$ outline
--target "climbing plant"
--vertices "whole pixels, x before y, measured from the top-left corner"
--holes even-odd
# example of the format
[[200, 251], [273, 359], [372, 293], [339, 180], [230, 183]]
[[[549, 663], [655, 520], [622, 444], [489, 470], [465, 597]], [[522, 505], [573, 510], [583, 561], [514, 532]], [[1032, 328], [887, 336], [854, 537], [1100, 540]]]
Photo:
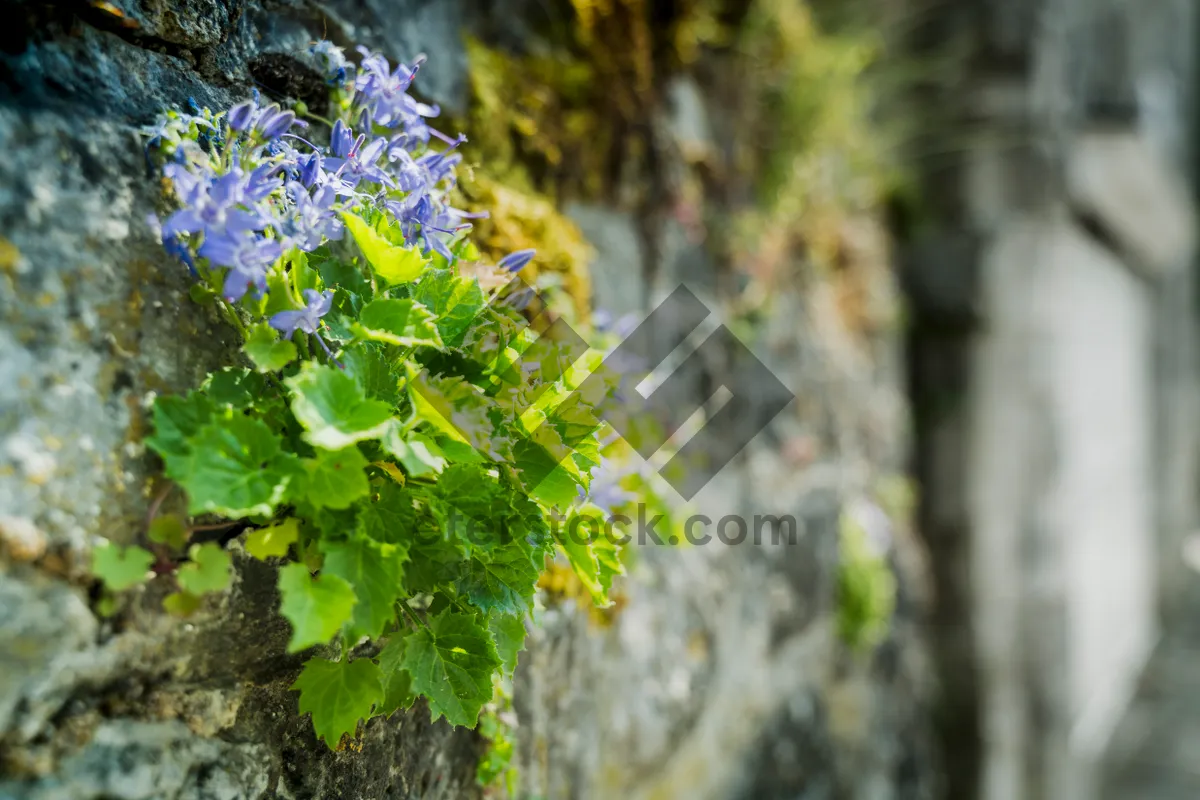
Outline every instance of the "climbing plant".
[[[290, 652], [320, 647], [293, 685], [319, 736], [333, 749], [363, 721], [409, 707], [417, 696], [426, 697], [433, 717], [472, 727], [516, 662], [539, 577], [556, 551], [577, 572], [599, 606], [622, 568], [618, 545], [609, 537], [576, 542], [555, 524], [587, 508], [594, 470], [601, 465], [603, 427], [593, 408], [602, 398], [576, 391], [601, 358], [594, 348], [581, 354], [535, 332], [524, 314], [532, 291], [516, 277], [535, 254], [525, 249], [484, 264], [469, 236], [473, 215], [449, 205], [464, 136], [449, 137], [427, 123], [438, 111], [408, 93], [421, 62], [392, 68], [382, 56], [364, 50], [357, 66], [327, 41], [312, 48], [328, 72], [329, 109], [283, 108], [254, 97], [221, 113], [196, 107], [168, 112], [147, 130], [149, 155], [162, 168], [171, 209], [157, 226], [165, 249], [193, 273], [192, 299], [211, 306], [241, 335], [241, 355], [188, 394], [156, 398], [149, 446], [163, 459], [165, 475], [186, 493], [188, 517], [212, 516], [248, 529], [243, 546], [252, 557], [277, 563], [280, 612], [291, 624]], [[179, 590], [165, 599], [168, 610], [185, 615], [231, 583], [231, 556], [218, 541], [191, 542], [195, 526], [180, 516], [151, 514], [150, 549], [112, 545], [96, 549], [93, 569], [112, 592], [130, 588], [154, 572], [172, 571]]]

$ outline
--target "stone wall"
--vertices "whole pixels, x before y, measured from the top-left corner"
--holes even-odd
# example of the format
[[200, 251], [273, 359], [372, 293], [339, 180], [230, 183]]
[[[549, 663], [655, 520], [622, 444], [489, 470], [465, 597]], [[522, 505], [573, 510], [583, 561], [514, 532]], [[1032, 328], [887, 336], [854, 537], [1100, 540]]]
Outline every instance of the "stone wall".
[[926, 500], [919, 518], [935, 558], [934, 652], [942, 682], [941, 740], [945, 744], [951, 797], [1086, 799], [1097, 795], [1097, 767], [1157, 637], [1161, 611], [1169, 618], [1181, 595], [1180, 545], [1195, 523], [1195, 396], [1194, 225], [1190, 177], [1195, 19], [1190, 4], [1173, 2], [966, 2], [936, 4], [938, 24], [924, 27], [912, 41], [920, 53], [958, 57], [958, 69], [920, 87], [921, 98], [940, 98], [950, 111], [935, 134], [945, 155], [922, 162], [930, 225], [910, 231], [906, 274], [915, 315], [911, 349], [919, 474]]
[[[353, 747], [333, 752], [317, 741], [289, 690], [301, 658], [284, 654], [288, 625], [278, 616], [274, 573], [231, 543], [237, 574], [231, 591], [186, 621], [160, 612], [169, 577], [155, 579], [113, 618], [100, 615], [87, 553], [102, 538], [131, 543], [141, 537], [159, 466], [141, 446], [150, 394], [183, 391], [234, 356], [231, 333], [214, 315], [187, 300], [188, 275], [164, 256], [143, 222], [161, 192], [137, 131], [163, 108], [189, 101], [219, 109], [257, 86], [301, 100], [323, 90], [302, 54], [313, 38], [377, 47], [395, 60], [430, 53], [420, 89], [456, 116], [468, 112], [467, 31], [493, 45], [535, 48], [547, 16], [570, 20], [568, 4], [436, 2], [166, 2], [119, 0], [112, 3], [9, 3], [0, 41], [0, 430], [0, 796], [17, 798], [472, 797], [483, 741], [471, 731], [430, 723], [425, 707], [371, 722]], [[921, 554], [901, 503], [882, 513], [879, 488], [903, 473], [905, 428], [893, 286], [883, 232], [868, 212], [842, 233], [852, 258], [834, 275], [797, 256], [759, 325], [754, 347], [801, 398], [697, 499], [708, 515], [791, 513], [802, 522], [795, 544], [643, 549], [623, 586], [619, 611], [602, 618], [568, 600], [547, 595], [517, 675], [514, 708], [525, 797], [934, 797], [938, 778], [923, 707], [930, 687], [918, 630], [925, 593]], [[662, 80], [645, 138], [661, 149], [615, 170], [630, 190], [573, 204], [570, 213], [597, 250], [593, 276], [599, 302], [614, 313], [643, 311], [678, 280], [702, 287], [713, 309], [733, 308], [730, 272], [672, 216], [671, 175], [699, 181], [738, 166], [719, 62], [703, 55], [693, 71]], [[846, 647], [835, 630], [839, 533], [847, 514], [867, 528], [898, 579], [897, 603], [885, 635], [865, 649]], [[699, 201], [717, 223], [742, 199], [712, 188]]]

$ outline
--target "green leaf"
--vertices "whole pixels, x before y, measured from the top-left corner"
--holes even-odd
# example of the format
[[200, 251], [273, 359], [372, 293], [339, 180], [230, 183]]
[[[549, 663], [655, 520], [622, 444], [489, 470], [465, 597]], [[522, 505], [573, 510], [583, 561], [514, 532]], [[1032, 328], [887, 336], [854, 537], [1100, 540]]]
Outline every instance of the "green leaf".
[[377, 298], [364, 307], [359, 318], [360, 324], [355, 328], [356, 332], [367, 339], [405, 347], [428, 346], [440, 349], [444, 346], [438, 330], [433, 321], [433, 315], [422, 305], [410, 299]]
[[221, 405], [229, 405], [236, 409], [242, 409], [261, 405], [266, 391], [266, 379], [261, 375], [244, 368], [227, 367], [211, 374], [203, 386], [211, 402]]
[[322, 539], [331, 540], [340, 540], [364, 533], [364, 517], [363, 510], [366, 504], [354, 504], [348, 509], [338, 510], [325, 508], [316, 510], [312, 517]]
[[151, 522], [148, 533], [150, 540], [160, 544], [164, 544], [175, 550], [183, 549], [187, 536], [187, 530], [183, 520], [178, 514], [164, 514], [157, 517]]
[[495, 406], [495, 402], [475, 386], [460, 378], [435, 378], [426, 373], [417, 374], [413, 370], [409, 382], [409, 395], [416, 413], [420, 419], [432, 425], [438, 433], [487, 453], [494, 449], [495, 429], [487, 414], [488, 408]]
[[288, 645], [288, 652], [296, 652], [311, 646], [328, 642], [352, 616], [356, 598], [353, 588], [342, 578], [325, 574], [313, 579], [305, 565], [292, 563], [282, 568], [279, 573], [279, 587], [281, 595], [281, 613], [292, 623], [293, 633]]
[[281, 441], [263, 422], [238, 415], [226, 421], [210, 424], [189, 442], [191, 453], [185, 473], [174, 476], [188, 493], [190, 514], [215, 513], [232, 519], [257, 515], [270, 515], [281, 500], [295, 474], [295, 457], [281, 451]]
[[393, 245], [380, 235], [357, 215], [347, 213], [342, 215], [346, 226], [376, 275], [390, 284], [394, 285], [411, 281], [417, 278], [425, 268], [428, 262], [415, 247], [405, 247]]
[[298, 540], [299, 532], [299, 521], [294, 518], [288, 518], [265, 528], [252, 532], [247, 536], [246, 549], [252, 556], [260, 560], [265, 560], [269, 558], [286, 556], [290, 546]]
[[203, 393], [194, 391], [186, 395], [158, 397], [154, 402], [153, 413], [154, 434], [145, 439], [146, 445], [158, 452], [166, 462], [168, 475], [174, 478], [183, 467], [190, 452], [187, 441], [209, 422], [213, 414], [212, 404]]
[[596, 558], [598, 569], [598, 582], [603, 593], [602, 596], [606, 604], [614, 577], [626, 574], [625, 567], [621, 559], [621, 546], [606, 535], [601, 535], [592, 544], [592, 551]]
[[379, 487], [378, 498], [375, 502], [361, 505], [362, 529], [367, 536], [379, 542], [397, 545], [406, 551], [416, 533], [415, 529], [418, 519], [418, 510], [414, 504], [415, 496], [410, 490], [389, 483]]
[[501, 663], [488, 632], [477, 623], [472, 615], [454, 613], [446, 610], [433, 619], [430, 629], [420, 629], [406, 637], [403, 666], [411, 676], [413, 691], [428, 697], [433, 721], [442, 715], [453, 725], [475, 726], [482, 705], [490, 701], [493, 693], [492, 676]]
[[490, 632], [505, 673], [511, 675], [516, 666], [519, 652], [524, 650], [524, 643], [527, 633], [523, 614], [509, 614], [493, 612], [488, 616], [488, 628]]
[[399, 460], [407, 473], [414, 478], [432, 474], [440, 473], [446, 464], [446, 459], [437, 444], [423, 434], [410, 434], [407, 439], [402, 438], [400, 425], [395, 425], [382, 438], [381, 442], [385, 451]]
[[587, 589], [598, 606], [605, 607], [611, 604], [608, 595], [614, 575], [624, 574], [624, 568], [620, 560], [619, 546], [606, 535], [606, 520], [608, 515], [599, 507], [589, 504], [571, 511], [562, 530], [556, 530], [556, 539], [576, 574]]
[[344, 509], [369, 492], [369, 485], [365, 471], [368, 463], [356, 446], [351, 446], [338, 451], [318, 450], [315, 458], [302, 460], [304, 476], [300, 486], [293, 496], [302, 497], [315, 508], [325, 508]]
[[318, 273], [309, 265], [307, 252], [294, 248], [285, 253], [285, 260], [290, 266], [291, 278], [297, 292], [302, 296], [303, 291], [307, 289], [320, 289]]
[[135, 546], [123, 547], [105, 542], [92, 549], [92, 571], [111, 591], [121, 591], [148, 580], [150, 567], [156, 560], [154, 555], [142, 548]]
[[181, 591], [169, 594], [163, 600], [163, 607], [166, 612], [175, 616], [186, 617], [198, 610], [201, 604], [201, 598], [186, 592]]
[[344, 734], [355, 734], [360, 719], [369, 718], [374, 705], [382, 701], [384, 688], [382, 672], [370, 659], [362, 658], [352, 661], [335, 662], [324, 659], [314, 658], [307, 661], [301, 673], [290, 689], [300, 692], [299, 713], [311, 713], [314, 730], [331, 750], [335, 749]]
[[176, 575], [179, 585], [186, 593], [197, 596], [226, 589], [230, 583], [231, 557], [219, 544], [212, 542], [201, 544], [194, 544], [188, 549], [190, 561], [180, 566]]
[[294, 517], [289, 517], [281, 522], [276, 523], [269, 528], [265, 528], [255, 531], [246, 537], [246, 552], [261, 561], [271, 558], [277, 558], [288, 554], [288, 548], [293, 545], [300, 536], [300, 522]]
[[357, 599], [348, 630], [348, 638], [352, 643], [364, 636], [374, 638], [380, 636], [387, 625], [395, 619], [395, 602], [402, 592], [403, 566], [404, 552], [394, 545], [380, 543], [369, 539], [358, 538], [336, 543], [321, 543], [325, 558], [322, 575], [342, 578], [351, 586]]
[[[362, 298], [369, 298], [372, 293], [372, 285], [364, 276], [364, 270], [355, 264], [349, 263], [339, 258], [331, 257], [328, 246], [323, 246], [309, 255], [310, 265], [314, 263], [324, 286], [342, 290], [336, 293], [342, 295], [342, 299], [352, 294]], [[338, 299], [335, 295], [335, 310], [339, 308]]]
[[453, 541], [466, 556], [476, 549], [490, 551], [513, 540], [508, 524], [516, 514], [512, 506], [513, 498], [510, 490], [486, 470], [477, 465], [455, 464], [444, 470], [433, 491], [440, 503], [432, 509], [443, 523], [447, 539]]
[[497, 611], [505, 613], [521, 613], [529, 608], [538, 578], [538, 573], [528, 555], [518, 546], [496, 548], [489, 560], [476, 556], [470, 560], [457, 584], [458, 589], [475, 606], [485, 611]]
[[403, 668], [403, 661], [407, 639], [403, 636], [392, 636], [378, 655], [379, 664], [383, 677], [383, 698], [376, 710], [377, 714], [386, 717], [399, 710], [410, 708], [416, 697], [413, 692], [411, 675]]
[[363, 389], [368, 398], [384, 401], [391, 407], [395, 407], [401, 399], [400, 376], [393, 371], [382, 351], [384, 347], [372, 343], [362, 342], [347, 348], [341, 356], [345, 373], [353, 378]]
[[[580, 483], [572, 474], [573, 463], [569, 468], [569, 456], [560, 462], [544, 447], [538, 442], [527, 439], [518, 442], [514, 449], [514, 456], [516, 467], [520, 474], [522, 484], [531, 496], [548, 506], [568, 507], [576, 500]], [[548, 426], [544, 426], [537, 432], [549, 431]]]
[[296, 346], [289, 340], [279, 339], [278, 332], [264, 322], [253, 326], [243, 349], [255, 365], [259, 372], [268, 373], [280, 370], [297, 357]]
[[428, 270], [413, 291], [414, 298], [427, 307], [437, 316], [437, 327], [445, 344], [450, 347], [456, 347], [461, 344], [466, 332], [486, 303], [477, 279], [461, 277], [450, 270]]
[[315, 446], [331, 450], [340, 450], [360, 441], [379, 437], [386, 431], [392, 409], [383, 401], [366, 399], [362, 389], [353, 378], [334, 367], [307, 364], [299, 374], [285, 380], [292, 393], [291, 408], [297, 419], [307, 431], [306, 439]]
[[188, 293], [191, 300], [201, 306], [212, 306], [217, 298], [217, 293], [212, 289], [203, 283], [193, 282], [189, 287]]
[[271, 269], [267, 275], [267, 291], [261, 299], [251, 306], [253, 315], [259, 317], [270, 317], [279, 312], [300, 309], [304, 305], [297, 296], [293, 295], [292, 287], [286, 273], [281, 270]]

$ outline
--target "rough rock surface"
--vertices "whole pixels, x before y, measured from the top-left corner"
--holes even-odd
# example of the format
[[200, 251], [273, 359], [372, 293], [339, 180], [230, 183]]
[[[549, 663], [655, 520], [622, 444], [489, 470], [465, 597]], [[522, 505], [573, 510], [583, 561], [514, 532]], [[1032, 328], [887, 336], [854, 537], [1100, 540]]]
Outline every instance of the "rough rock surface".
[[[473, 771], [483, 743], [475, 733], [429, 722], [425, 708], [370, 722], [355, 747], [333, 753], [317, 740], [289, 690], [301, 658], [285, 654], [286, 623], [278, 616], [272, 569], [237, 553], [235, 588], [186, 622], [159, 613], [166, 579], [153, 581], [113, 620], [96, 615], [86, 553], [103, 537], [128, 542], [141, 533], [157, 467], [142, 446], [149, 393], [183, 391], [230, 357], [231, 334], [212, 314], [188, 300], [186, 271], [166, 259], [143, 222], [160, 193], [136, 131], [164, 107], [193, 99], [215, 108], [247, 93], [252, 83], [302, 99], [314, 84], [302, 47], [320, 36], [382, 48], [395, 59], [434, 54], [421, 79], [424, 92], [450, 109], [465, 104], [466, 68], [459, 27], [483, 13], [465, 1], [244, 2], [121, 0], [109, 4], [9, 4], [0, 43], [0, 305], [0, 798], [458, 798], [478, 795]], [[839, 518], [848, 504], [902, 465], [903, 415], [893, 326], [863, 334], [829, 311], [831, 284], [816, 275], [784, 299], [765, 332], [766, 358], [802, 399], [698, 500], [710, 514], [793, 514], [802, 522], [795, 544], [671, 548], [647, 545], [623, 588], [623, 607], [604, 624], [572, 604], [550, 602], [518, 671], [515, 703], [525, 792], [534, 797], [932, 797], [934, 771], [925, 731], [923, 669], [917, 632], [922, 580], [911, 536], [900, 519], [884, 535], [902, 588], [888, 639], [869, 653], [851, 653], [836, 637], [834, 615]], [[695, 269], [697, 250], [669, 228], [652, 248], [630, 246], [627, 232], [640, 230], [629, 210], [595, 208], [576, 215], [599, 249], [597, 279], [613, 312], [638, 311], [657, 287]], [[701, 91], [684, 89], [689, 124], [676, 126], [685, 138], [707, 135]], [[884, 299], [895, 297], [882, 255], [863, 280]], [[518, 12], [505, 25], [518, 38], [524, 24]], [[645, 251], [658, 254], [654, 271], [637, 261]], [[657, 285], [629, 292], [651, 273]]]

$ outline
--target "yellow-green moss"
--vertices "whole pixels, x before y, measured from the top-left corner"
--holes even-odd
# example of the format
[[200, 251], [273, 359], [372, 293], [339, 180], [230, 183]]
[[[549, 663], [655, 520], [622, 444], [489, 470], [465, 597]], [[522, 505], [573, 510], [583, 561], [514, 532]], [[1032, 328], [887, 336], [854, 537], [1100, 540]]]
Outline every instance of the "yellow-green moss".
[[737, 45], [746, 68], [746, 82], [755, 95], [754, 110], [763, 115], [751, 122], [764, 146], [750, 157], [760, 174], [758, 207], [738, 220], [742, 246], [752, 249], [762, 271], [768, 272], [799, 244], [818, 267], [836, 266], [845, 248], [847, 218], [876, 210], [885, 192], [896, 180], [896, 171], [889, 155], [894, 151], [886, 129], [872, 116], [874, 111], [869, 70], [881, 53], [882, 43], [874, 31], [831, 33], [820, 30], [808, 5], [800, 0], [756, 0], [739, 34]]
[[839, 636], [853, 649], [860, 650], [877, 646], [887, 635], [895, 608], [897, 585], [886, 555], [875, 551], [868, 539], [867, 531], [850, 514], [843, 512], [840, 519], [837, 597], [837, 619]]

